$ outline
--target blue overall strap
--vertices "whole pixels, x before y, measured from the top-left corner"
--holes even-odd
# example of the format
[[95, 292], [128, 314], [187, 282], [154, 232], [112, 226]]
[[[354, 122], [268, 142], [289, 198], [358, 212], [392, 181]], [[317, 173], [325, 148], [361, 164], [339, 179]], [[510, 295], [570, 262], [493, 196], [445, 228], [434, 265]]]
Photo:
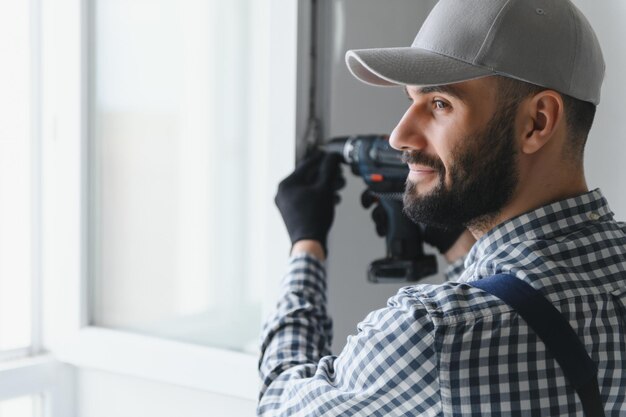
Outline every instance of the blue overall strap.
[[597, 367], [586, 351], [584, 346], [568, 322], [552, 304], [538, 291], [522, 280], [507, 274], [499, 274], [469, 283], [473, 286], [491, 294], [502, 300], [516, 311], [537, 334], [544, 343], [561, 367], [565, 376], [575, 389], [582, 402], [586, 417], [604, 417], [604, 410], [600, 396], [597, 378]]

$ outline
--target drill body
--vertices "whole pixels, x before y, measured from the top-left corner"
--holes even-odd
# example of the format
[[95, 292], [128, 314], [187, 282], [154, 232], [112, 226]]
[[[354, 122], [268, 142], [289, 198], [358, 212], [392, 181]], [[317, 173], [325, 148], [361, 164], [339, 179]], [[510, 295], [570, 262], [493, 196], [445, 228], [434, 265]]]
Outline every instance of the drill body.
[[368, 207], [376, 201], [384, 210], [386, 226], [386, 257], [372, 262], [368, 270], [368, 279], [373, 282], [413, 282], [437, 272], [436, 256], [424, 254], [421, 228], [404, 215], [402, 198], [409, 169], [407, 165], [402, 159], [402, 152], [390, 147], [387, 135], [356, 135], [354, 136], [334, 138], [323, 146], [324, 151], [340, 154], [345, 164], [349, 165], [353, 173], [363, 179], [368, 188], [364, 194], [369, 201], [363, 201], [364, 206]]

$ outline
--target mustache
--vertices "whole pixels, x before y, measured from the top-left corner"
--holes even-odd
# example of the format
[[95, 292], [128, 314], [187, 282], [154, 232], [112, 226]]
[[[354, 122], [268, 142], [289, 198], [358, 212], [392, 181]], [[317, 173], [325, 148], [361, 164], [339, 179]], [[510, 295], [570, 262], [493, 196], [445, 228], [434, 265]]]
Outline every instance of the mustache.
[[404, 151], [401, 158], [403, 163], [424, 165], [435, 170], [439, 172], [443, 172], [445, 168], [441, 160], [437, 158], [423, 153], [418, 151]]

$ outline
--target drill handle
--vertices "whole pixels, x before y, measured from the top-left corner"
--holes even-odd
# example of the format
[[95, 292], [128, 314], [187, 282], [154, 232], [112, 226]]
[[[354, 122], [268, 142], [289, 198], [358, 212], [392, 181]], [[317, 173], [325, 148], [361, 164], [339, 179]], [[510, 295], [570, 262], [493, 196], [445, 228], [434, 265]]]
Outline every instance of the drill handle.
[[434, 255], [425, 255], [422, 248], [422, 235], [420, 227], [414, 223], [404, 214], [402, 201], [397, 198], [386, 198], [379, 195], [379, 203], [385, 211], [387, 219], [386, 241], [387, 247], [387, 257], [375, 261], [370, 264], [368, 272], [368, 279], [373, 282], [414, 282], [420, 279], [437, 273], [437, 262]]
[[421, 229], [404, 214], [402, 201], [396, 198], [388, 198], [382, 197], [379, 193], [379, 203], [383, 208], [387, 216], [387, 232], [386, 236], [387, 250], [387, 257], [395, 259], [414, 259], [423, 256]]

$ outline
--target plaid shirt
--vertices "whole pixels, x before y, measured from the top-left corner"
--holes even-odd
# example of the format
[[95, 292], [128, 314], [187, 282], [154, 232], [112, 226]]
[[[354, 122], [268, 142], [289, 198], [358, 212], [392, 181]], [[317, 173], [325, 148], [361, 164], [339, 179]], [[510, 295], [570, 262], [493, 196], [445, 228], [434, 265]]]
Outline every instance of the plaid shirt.
[[581, 402], [551, 354], [524, 321], [502, 301], [466, 283], [499, 273], [510, 273], [539, 289], [569, 321], [599, 369], [598, 378], [607, 416], [626, 416], [626, 225], [616, 222], [600, 191], [596, 190], [577, 197], [550, 204], [500, 224], [485, 235], [474, 245], [454, 280], [440, 285], [416, 285], [404, 288], [388, 301], [387, 307], [369, 314], [338, 356], [330, 356], [331, 322], [326, 310], [324, 265], [307, 255], [293, 257], [282, 287], [282, 295], [276, 311], [264, 328], [260, 371], [263, 382], [258, 409], [260, 416], [583, 416]]

